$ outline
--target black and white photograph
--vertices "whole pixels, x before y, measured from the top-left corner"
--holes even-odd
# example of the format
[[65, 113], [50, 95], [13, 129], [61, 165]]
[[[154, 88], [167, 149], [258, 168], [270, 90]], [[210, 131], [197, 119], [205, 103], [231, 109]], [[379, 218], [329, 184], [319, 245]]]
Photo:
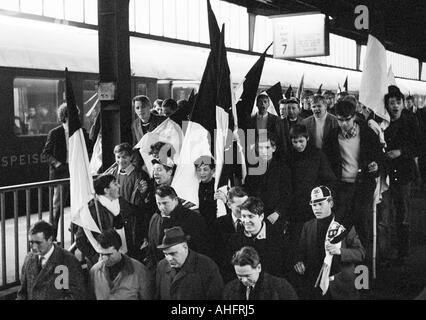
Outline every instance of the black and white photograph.
[[[0, 0], [0, 303], [6, 305], [12, 300], [146, 300], [141, 307], [158, 311], [158, 318], [255, 318], [287, 308], [298, 301], [351, 300], [426, 300], [426, 0]], [[287, 300], [268, 304], [267, 312], [260, 301]]]

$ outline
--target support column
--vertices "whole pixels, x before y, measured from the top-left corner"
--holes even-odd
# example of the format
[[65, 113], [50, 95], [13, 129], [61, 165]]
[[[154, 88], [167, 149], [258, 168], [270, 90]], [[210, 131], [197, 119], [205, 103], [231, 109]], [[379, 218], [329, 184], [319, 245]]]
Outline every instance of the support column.
[[108, 101], [101, 101], [103, 170], [107, 169], [115, 160], [113, 152], [114, 146], [122, 142], [132, 142], [131, 127], [132, 112], [131, 103], [131, 88], [129, 38], [129, 0], [98, 0], [99, 66], [99, 70], [100, 82], [114, 82], [116, 87], [114, 100]]
[[248, 12], [249, 20], [248, 22], [249, 26], [249, 51], [253, 52], [254, 42], [255, 26], [256, 18], [256, 14]]

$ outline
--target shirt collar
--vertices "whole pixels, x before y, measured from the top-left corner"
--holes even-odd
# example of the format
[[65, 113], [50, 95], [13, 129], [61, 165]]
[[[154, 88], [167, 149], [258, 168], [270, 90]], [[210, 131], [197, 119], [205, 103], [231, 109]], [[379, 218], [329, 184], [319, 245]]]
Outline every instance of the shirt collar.
[[359, 131], [359, 127], [357, 123], [354, 123], [354, 125], [351, 130], [347, 131], [345, 131], [341, 130], [341, 136], [345, 139], [350, 139], [357, 136], [357, 135]]
[[64, 123], [62, 123], [62, 125], [66, 133], [70, 132], [69, 131], [69, 129], [68, 124]]
[[[262, 225], [261, 229], [258, 233], [255, 238], [258, 240], [261, 240], [266, 239], [266, 231], [265, 222], [263, 222]], [[252, 236], [251, 234], [246, 232], [245, 230], [244, 233], [244, 234], [249, 237], [253, 237]]]
[[48, 252], [44, 255], [42, 255], [44, 256], [40, 255], [40, 259], [43, 258], [44, 258], [44, 264], [47, 263], [47, 262], [53, 253], [54, 249], [54, 245], [52, 245]]
[[258, 111], [256, 115], [258, 119], [265, 118], [268, 116], [268, 112], [264, 112], [266, 113], [264, 115], [260, 115]]
[[127, 176], [131, 174], [134, 170], [135, 168], [133, 164], [130, 164], [129, 166], [124, 169], [120, 169], [119, 167], [118, 172], [118, 174], [121, 175], [127, 175]]

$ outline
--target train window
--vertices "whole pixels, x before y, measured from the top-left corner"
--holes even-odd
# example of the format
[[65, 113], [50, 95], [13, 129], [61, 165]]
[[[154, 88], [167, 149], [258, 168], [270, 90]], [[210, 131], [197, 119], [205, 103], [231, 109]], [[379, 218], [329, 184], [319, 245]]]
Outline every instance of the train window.
[[100, 110], [100, 104], [97, 93], [98, 87], [98, 81], [92, 80], [84, 80], [83, 83], [83, 127], [89, 132], [94, 123], [97, 116]]
[[17, 136], [47, 134], [53, 128], [59, 124], [56, 113], [57, 108], [65, 99], [64, 92], [64, 80], [54, 79], [28, 78], [15, 78], [14, 81], [14, 131]]
[[147, 84], [145, 83], [137, 82], [136, 87], [136, 95], [148, 95], [147, 92]]

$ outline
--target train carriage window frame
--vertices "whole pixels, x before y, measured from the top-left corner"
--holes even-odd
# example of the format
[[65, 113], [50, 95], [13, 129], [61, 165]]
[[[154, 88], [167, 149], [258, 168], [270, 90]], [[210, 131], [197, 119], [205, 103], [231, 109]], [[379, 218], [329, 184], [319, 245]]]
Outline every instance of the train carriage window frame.
[[58, 106], [65, 101], [65, 80], [60, 78], [32, 77], [19, 76], [13, 79], [13, 123], [14, 133], [17, 137], [40, 136], [47, 135], [50, 130], [60, 125], [58, 120], [56, 111]]

